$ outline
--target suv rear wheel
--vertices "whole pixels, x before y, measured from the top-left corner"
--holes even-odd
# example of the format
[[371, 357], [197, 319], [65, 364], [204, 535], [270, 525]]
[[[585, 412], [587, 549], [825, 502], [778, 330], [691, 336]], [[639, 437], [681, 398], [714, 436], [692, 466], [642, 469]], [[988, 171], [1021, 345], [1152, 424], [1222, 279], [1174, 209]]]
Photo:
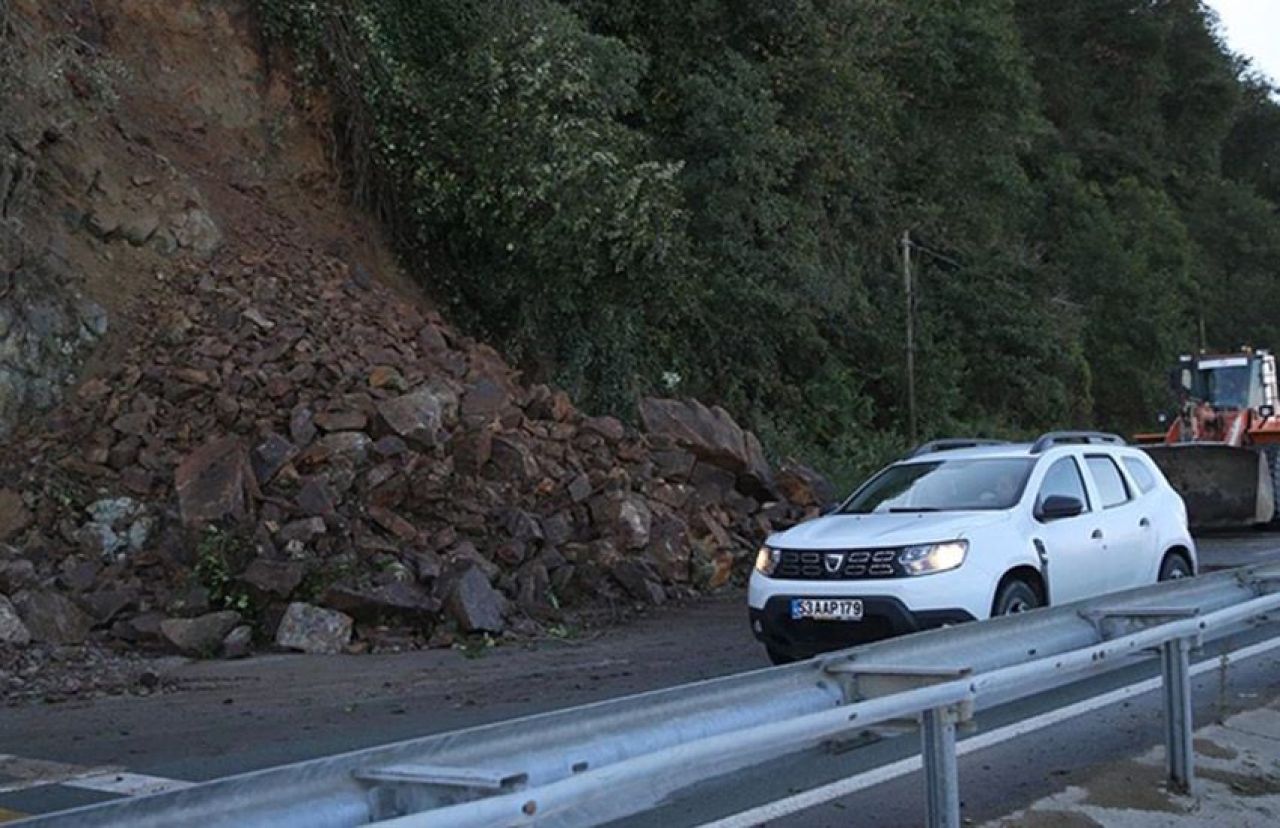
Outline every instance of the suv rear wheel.
[[993, 606], [993, 616], [999, 616], [1017, 614], [1031, 610], [1040, 606], [1040, 599], [1035, 589], [1024, 580], [1014, 579], [1003, 584], [997, 593]]
[[1161, 566], [1158, 578], [1159, 581], [1177, 580], [1192, 576], [1191, 567], [1183, 556], [1177, 553], [1173, 553], [1166, 556]]

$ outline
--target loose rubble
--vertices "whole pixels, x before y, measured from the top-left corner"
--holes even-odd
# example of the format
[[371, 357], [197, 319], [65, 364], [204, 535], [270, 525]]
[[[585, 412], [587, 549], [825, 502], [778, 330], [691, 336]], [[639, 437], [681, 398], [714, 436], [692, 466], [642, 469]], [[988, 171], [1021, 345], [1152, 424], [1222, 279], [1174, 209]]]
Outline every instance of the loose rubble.
[[145, 696], [163, 692], [173, 687], [172, 668], [184, 659], [131, 652], [119, 652], [112, 648], [92, 643], [80, 645], [54, 645], [35, 643], [28, 646], [4, 646], [0, 642], [0, 704], [11, 706], [37, 702], [53, 703], [86, 698], [127, 695]]
[[357, 286], [341, 260], [314, 253], [300, 262], [270, 255], [215, 260], [154, 310], [159, 321], [108, 374], [86, 380], [54, 417], [55, 429], [22, 437], [4, 513], [11, 544], [0, 555], [9, 567], [24, 559], [33, 565], [11, 600], [33, 641], [80, 643], [95, 629], [130, 645], [164, 647], [191, 655], [217, 655], [226, 636], [242, 621], [282, 647], [332, 653], [342, 632], [317, 645], [305, 631], [279, 632], [282, 617], [299, 624], [303, 606], [323, 607], [351, 618], [356, 640], [396, 627], [423, 645], [438, 631], [501, 634], [515, 616], [548, 623], [579, 606], [653, 604], [711, 589], [745, 573], [752, 552], [764, 534], [814, 512], [826, 496], [821, 477], [793, 465], [774, 475], [755, 438], [722, 410], [683, 400], [645, 399], [638, 414], [644, 430], [578, 412], [563, 393], [544, 385], [526, 386], [492, 349], [456, 333], [436, 313], [420, 311], [376, 285]]

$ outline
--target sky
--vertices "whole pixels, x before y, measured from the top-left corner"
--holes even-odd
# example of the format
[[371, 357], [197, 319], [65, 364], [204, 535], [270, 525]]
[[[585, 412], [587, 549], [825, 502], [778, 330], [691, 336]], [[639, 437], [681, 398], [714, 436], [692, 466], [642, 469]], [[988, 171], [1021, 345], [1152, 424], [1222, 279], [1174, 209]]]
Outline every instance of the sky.
[[1251, 59], [1254, 69], [1268, 76], [1274, 85], [1280, 85], [1280, 0], [1207, 0], [1207, 4], [1218, 13], [1227, 44], [1235, 52]]

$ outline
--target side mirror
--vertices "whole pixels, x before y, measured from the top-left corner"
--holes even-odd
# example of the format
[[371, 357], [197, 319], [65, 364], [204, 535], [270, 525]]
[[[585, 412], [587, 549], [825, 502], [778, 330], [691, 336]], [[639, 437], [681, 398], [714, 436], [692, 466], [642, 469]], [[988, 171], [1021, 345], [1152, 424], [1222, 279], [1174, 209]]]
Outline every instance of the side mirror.
[[1037, 517], [1043, 520], [1048, 521], [1078, 516], [1084, 512], [1084, 503], [1079, 499], [1074, 497], [1059, 495], [1051, 495], [1044, 500], [1037, 511]]

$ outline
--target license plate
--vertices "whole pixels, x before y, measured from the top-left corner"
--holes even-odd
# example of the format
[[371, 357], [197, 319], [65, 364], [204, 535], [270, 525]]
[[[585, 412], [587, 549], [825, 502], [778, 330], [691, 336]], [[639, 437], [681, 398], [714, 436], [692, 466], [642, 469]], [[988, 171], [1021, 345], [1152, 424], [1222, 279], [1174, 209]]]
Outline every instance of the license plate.
[[796, 598], [791, 600], [791, 618], [795, 620], [806, 619], [810, 620], [859, 621], [863, 619], [863, 601], [858, 599]]

